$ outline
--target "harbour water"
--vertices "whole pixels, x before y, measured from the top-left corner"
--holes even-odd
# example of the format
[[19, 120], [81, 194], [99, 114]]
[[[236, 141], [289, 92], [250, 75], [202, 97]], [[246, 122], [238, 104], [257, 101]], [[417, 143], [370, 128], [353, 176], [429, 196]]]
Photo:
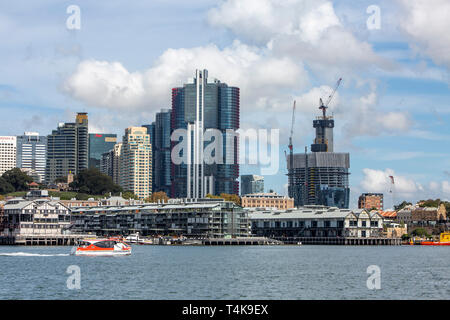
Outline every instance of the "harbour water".
[[[394, 246], [218, 246], [192, 247], [170, 246], [133, 246], [133, 255], [118, 257], [83, 257], [69, 255], [71, 247], [35, 247], [1, 246], [0, 251], [0, 299], [207, 299], [401, 299], [450, 299], [450, 247]], [[370, 275], [366, 271], [369, 265], [379, 266], [381, 273], [381, 289], [369, 290], [366, 283]], [[68, 266], [78, 266], [80, 271], [80, 289], [67, 289], [67, 279], [72, 275], [67, 273]]]

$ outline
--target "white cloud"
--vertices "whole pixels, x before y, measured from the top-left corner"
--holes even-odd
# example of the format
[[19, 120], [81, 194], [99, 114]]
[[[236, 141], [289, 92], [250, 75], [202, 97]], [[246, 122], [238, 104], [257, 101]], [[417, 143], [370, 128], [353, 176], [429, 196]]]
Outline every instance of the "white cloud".
[[337, 108], [340, 114], [345, 113], [349, 114], [348, 120], [343, 126], [344, 134], [348, 137], [360, 136], [364, 135], [375, 136], [385, 134], [395, 134], [408, 132], [412, 126], [412, 121], [408, 112], [397, 111], [385, 112], [378, 110], [377, 106], [378, 102], [377, 94], [374, 87], [367, 95], [363, 96], [342, 108]]
[[447, 0], [398, 0], [405, 15], [398, 20], [403, 30], [412, 38], [413, 46], [418, 50], [429, 56], [437, 63], [450, 68], [450, 32], [450, 21], [449, 17], [450, 7], [450, 2]]
[[194, 76], [195, 69], [208, 69], [210, 78], [216, 77], [232, 86], [238, 86], [241, 90], [241, 107], [246, 108], [255, 108], [255, 101], [263, 101], [275, 96], [280, 88], [284, 89], [305, 86], [308, 82], [308, 76], [301, 63], [295, 63], [287, 57], [278, 58], [272, 57], [264, 50], [249, 46], [236, 41], [232, 45], [222, 50], [212, 44], [206, 46], [187, 49], [168, 49], [159, 57], [153, 67], [141, 72], [131, 72], [118, 62], [112, 62], [89, 60], [81, 62], [74, 73], [65, 82], [63, 86], [64, 91], [75, 98], [95, 107], [102, 107], [123, 110], [139, 109], [156, 110], [170, 103], [170, 88], [177, 86], [181, 86]]
[[[407, 195], [410, 196], [415, 193], [424, 189], [421, 185], [413, 180], [403, 176], [395, 174], [394, 170], [390, 169], [381, 170], [377, 170], [366, 168], [363, 171], [364, 177], [361, 182], [361, 187], [367, 192], [382, 192], [387, 193], [391, 190], [397, 194]], [[394, 187], [392, 190], [391, 182], [389, 176], [394, 176]]]
[[[382, 193], [386, 196], [393, 191], [395, 197], [395, 201], [399, 202], [404, 199], [416, 200], [432, 198], [449, 199], [450, 197], [450, 182], [445, 180], [440, 182], [430, 181], [426, 187], [408, 176], [396, 174], [394, 170], [388, 168], [384, 170], [378, 170], [366, 168], [362, 170], [364, 175], [360, 183], [361, 192], [375, 192]], [[392, 186], [389, 176], [394, 176], [394, 186]]]
[[359, 40], [343, 26], [336, 14], [331, 1], [303, 0], [278, 1], [274, 0], [227, 0], [216, 8], [210, 10], [208, 20], [212, 25], [224, 27], [230, 30], [238, 37], [242, 37], [248, 41], [262, 45], [266, 45], [273, 51], [276, 56], [286, 56], [295, 57], [307, 63], [311, 63], [311, 67], [317, 71], [321, 71], [324, 77], [330, 74], [330, 69], [342, 69], [355, 71], [363, 67], [377, 67], [390, 69], [392, 67], [388, 60], [375, 54], [369, 43]]
[[443, 181], [441, 185], [442, 186], [442, 190], [445, 196], [446, 194], [448, 200], [449, 197], [450, 199], [450, 182], [448, 181]]

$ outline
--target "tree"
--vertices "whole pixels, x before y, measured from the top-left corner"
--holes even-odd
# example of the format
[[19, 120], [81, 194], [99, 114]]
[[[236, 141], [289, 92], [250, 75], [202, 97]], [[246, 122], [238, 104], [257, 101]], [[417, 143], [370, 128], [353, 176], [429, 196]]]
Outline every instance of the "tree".
[[157, 191], [159, 192], [153, 192], [149, 198], [145, 199], [147, 201], [145, 202], [157, 203], [159, 199], [160, 202], [166, 202], [170, 199], [169, 198], [166, 193], [162, 191]]
[[419, 201], [419, 206], [422, 207], [439, 207], [441, 200], [440, 199], [432, 200], [434, 199], [430, 199], [426, 200], [423, 200]]
[[62, 176], [64, 177], [59, 177], [55, 179], [55, 183], [67, 183], [67, 176]]
[[394, 205], [395, 212], [396, 211], [398, 211], [409, 205], [412, 205], [412, 203], [404, 201], [398, 205]]
[[209, 194], [206, 195], [207, 198], [224, 199], [225, 201], [229, 201], [233, 202], [237, 205], [240, 206], [241, 204], [241, 199], [238, 195], [232, 194], [221, 193], [220, 196], [213, 195]]
[[14, 187], [7, 181], [2, 177], [0, 177], [0, 194], [5, 194], [10, 193], [15, 191]]
[[77, 193], [75, 197], [77, 201], [78, 200], [82, 200], [84, 201], [89, 199], [90, 198], [88, 194], [82, 193]]
[[19, 191], [25, 191], [29, 190], [28, 184], [32, 182], [33, 181], [31, 177], [29, 176], [24, 172], [18, 168], [13, 168], [13, 169], [6, 171], [2, 176], [3, 179], [11, 185], [14, 189], [14, 190], [10, 192]]
[[73, 190], [77, 190], [78, 192], [93, 195], [102, 195], [109, 192], [116, 193], [122, 191], [122, 188], [114, 183], [111, 177], [102, 173], [96, 168], [89, 168], [82, 171], [74, 177], [74, 181], [69, 185]]
[[430, 236], [427, 231], [423, 228], [417, 228], [411, 232], [411, 235], [414, 236], [429, 238]]
[[136, 196], [132, 191], [126, 190], [128, 191], [123, 192], [122, 197], [125, 199], [133, 199], [137, 200], [139, 199], [138, 196]]

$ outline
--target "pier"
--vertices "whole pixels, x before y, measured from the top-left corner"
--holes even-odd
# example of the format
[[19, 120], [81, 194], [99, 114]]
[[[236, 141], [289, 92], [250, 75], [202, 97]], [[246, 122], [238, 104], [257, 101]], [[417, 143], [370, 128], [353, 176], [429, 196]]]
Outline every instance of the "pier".
[[11, 236], [5, 237], [7, 236], [0, 237], [0, 245], [15, 245], [36, 246], [40, 245], [45, 246], [73, 246], [78, 240], [89, 237], [92, 237], [92, 235], [86, 235], [76, 234], [78, 235], [72, 234], [74, 235], [35, 235]]
[[279, 240], [284, 244], [297, 244], [299, 243], [307, 245], [402, 245], [402, 238], [392, 238], [372, 237], [368, 238], [354, 237], [274, 237], [273, 239]]
[[239, 238], [211, 238], [203, 239], [202, 242], [203, 245], [220, 245], [218, 246], [225, 245], [280, 245], [284, 243], [278, 240], [266, 238], [267, 237], [241, 237]]

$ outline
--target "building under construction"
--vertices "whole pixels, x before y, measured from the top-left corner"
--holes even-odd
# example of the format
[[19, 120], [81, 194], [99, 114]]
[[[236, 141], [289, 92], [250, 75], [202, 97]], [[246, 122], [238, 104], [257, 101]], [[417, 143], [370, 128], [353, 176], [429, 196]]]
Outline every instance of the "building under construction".
[[317, 117], [313, 122], [313, 126], [316, 130], [316, 135], [314, 142], [311, 146], [311, 153], [301, 153], [293, 154], [293, 152], [287, 157], [288, 177], [288, 188], [289, 196], [294, 198], [294, 206], [315, 205], [319, 205], [332, 206], [340, 208], [348, 208], [350, 192], [348, 174], [349, 176], [350, 160], [349, 153], [335, 153], [333, 147], [333, 135], [334, 121], [332, 116], [327, 116], [326, 111], [327, 107], [340, 83], [340, 79], [325, 105], [320, 98], [320, 108], [322, 111], [322, 116]]

